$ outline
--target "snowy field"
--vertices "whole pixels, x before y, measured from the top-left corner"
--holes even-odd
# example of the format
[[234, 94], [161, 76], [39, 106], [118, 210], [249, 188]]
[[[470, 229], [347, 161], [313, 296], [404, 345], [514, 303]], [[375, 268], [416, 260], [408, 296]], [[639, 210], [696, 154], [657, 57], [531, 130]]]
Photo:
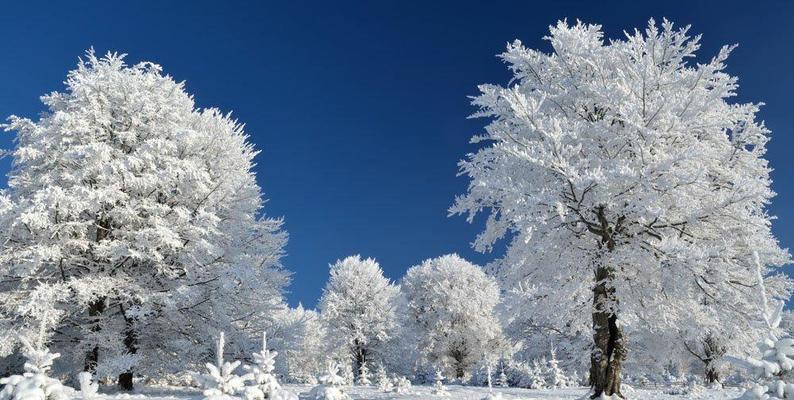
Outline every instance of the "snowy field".
[[[436, 399], [465, 400], [481, 400], [488, 394], [488, 389], [483, 387], [467, 387], [455, 385], [448, 385], [450, 396], [444, 397], [433, 395], [431, 386], [413, 386], [408, 393], [400, 394], [383, 392], [374, 387], [351, 387], [346, 392], [355, 400], [413, 400]], [[734, 399], [742, 393], [739, 389], [731, 388], [720, 390], [704, 389], [702, 393], [683, 395], [674, 395], [664, 394], [662, 390], [652, 390], [632, 389], [624, 386], [627, 399], [645, 400], [692, 399], [717, 400]], [[538, 390], [514, 388], [500, 388], [493, 391], [502, 393], [503, 399], [508, 400], [531, 400], [535, 399], [554, 400], [576, 400], [586, 398], [587, 388], [573, 388]], [[123, 399], [160, 400], [199, 399], [203, 398], [200, 390], [189, 388], [165, 387], [144, 387], [132, 394], [106, 394], [99, 397], [101, 399]], [[311, 387], [303, 385], [286, 385], [283, 387], [299, 395], [304, 400]]]

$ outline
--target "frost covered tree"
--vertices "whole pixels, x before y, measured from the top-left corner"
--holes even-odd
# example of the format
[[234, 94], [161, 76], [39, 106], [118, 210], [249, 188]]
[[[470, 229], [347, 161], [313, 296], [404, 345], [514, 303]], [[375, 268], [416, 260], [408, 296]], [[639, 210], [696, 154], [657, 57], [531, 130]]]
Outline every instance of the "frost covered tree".
[[451, 367], [450, 376], [460, 379], [480, 361], [498, 355], [503, 344], [500, 324], [495, 314], [495, 308], [499, 301], [499, 288], [495, 280], [487, 275], [479, 267], [454, 254], [427, 260], [409, 269], [402, 281], [401, 287], [406, 298], [410, 322], [418, 337], [417, 347], [427, 363]]
[[327, 327], [329, 340], [346, 349], [349, 357], [354, 363], [353, 370], [355, 376], [359, 376], [362, 365], [369, 360], [379, 351], [379, 347], [390, 338], [396, 326], [394, 310], [395, 300], [399, 294], [399, 289], [383, 276], [383, 272], [377, 262], [371, 258], [363, 259], [357, 254], [338, 261], [330, 266], [330, 277], [325, 287], [319, 303], [320, 314]]
[[[110, 54], [99, 59], [91, 50], [66, 79], [66, 90], [41, 97], [47, 110], [37, 121], [13, 116], [5, 128], [16, 133], [9, 187], [0, 200], [0, 222], [3, 244], [0, 250], [0, 316], [22, 332], [30, 322], [18, 313], [18, 306], [38, 287], [65, 283], [71, 297], [53, 305], [65, 314], [51, 342], [75, 368], [94, 370], [103, 377], [118, 373], [121, 388], [131, 389], [133, 368], [146, 366], [149, 371], [174, 370], [202, 364], [209, 349], [196, 343], [210, 343], [213, 332], [225, 329], [234, 343], [248, 339], [258, 327], [257, 321], [282, 302], [282, 292], [290, 277], [279, 265], [286, 239], [281, 220], [262, 217], [263, 198], [251, 167], [257, 154], [239, 122], [215, 109], [198, 109], [184, 87], [152, 63], [125, 64], [123, 55]], [[249, 324], [237, 323], [245, 317]]]
[[316, 378], [325, 371], [328, 347], [325, 342], [325, 328], [317, 312], [313, 310], [307, 310], [300, 304], [294, 308], [286, 308], [275, 315], [275, 323], [268, 329], [271, 333], [269, 343], [284, 356], [276, 359], [275, 371], [293, 382], [312, 384], [317, 384]]
[[563, 325], [581, 326], [590, 320], [593, 342], [589, 373], [594, 396], [620, 394], [620, 371], [627, 354], [626, 338], [633, 326], [644, 325], [660, 330], [677, 329], [708, 315], [703, 309], [720, 309], [724, 321], [747, 326], [759, 304], [748, 283], [753, 275], [751, 250], [758, 250], [773, 297], [788, 298], [787, 278], [770, 275], [772, 268], [786, 263], [790, 258], [773, 237], [765, 208], [774, 194], [770, 188], [769, 167], [764, 157], [770, 131], [756, 119], [759, 104], [728, 103], [736, 95], [737, 79], [725, 72], [725, 61], [733, 47], [724, 47], [710, 62], [693, 63], [700, 41], [666, 20], [659, 28], [652, 19], [644, 31], [635, 30], [622, 40], [605, 41], [600, 25], [558, 23], [550, 32], [551, 54], [526, 48], [517, 40], [501, 55], [514, 75], [509, 86], [483, 85], [472, 103], [480, 109], [474, 116], [492, 119], [484, 133], [472, 139], [482, 147], [460, 163], [461, 173], [471, 178], [468, 194], [458, 197], [450, 212], [467, 215], [470, 221], [481, 211], [490, 210], [486, 227], [473, 244], [479, 251], [489, 251], [497, 240], [509, 235], [510, 245], [497, 270], [507, 288], [523, 283], [535, 293], [532, 312]]

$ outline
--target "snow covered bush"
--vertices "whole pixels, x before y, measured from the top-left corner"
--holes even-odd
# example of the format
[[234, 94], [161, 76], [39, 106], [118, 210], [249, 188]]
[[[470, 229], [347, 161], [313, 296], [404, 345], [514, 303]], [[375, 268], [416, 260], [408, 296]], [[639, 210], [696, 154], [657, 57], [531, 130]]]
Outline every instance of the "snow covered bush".
[[359, 385], [364, 386], [368, 386], [372, 384], [371, 380], [370, 379], [370, 372], [366, 362], [364, 362], [361, 366], [356, 384]]
[[553, 388], [563, 388], [569, 386], [569, 380], [564, 373], [559, 367], [555, 349], [552, 346], [550, 353], [550, 358], [547, 364], [547, 380], [548, 387]]
[[776, 298], [789, 298], [788, 278], [767, 273], [791, 260], [771, 233], [771, 217], [764, 209], [774, 195], [770, 185], [768, 161], [764, 157], [770, 131], [756, 119], [759, 104], [727, 102], [736, 95], [737, 79], [724, 71], [731, 46], [724, 47], [710, 61], [695, 63], [700, 37], [690, 38], [687, 27], [678, 30], [666, 19], [659, 27], [652, 19], [644, 31], [634, 30], [623, 39], [605, 40], [600, 25], [560, 22], [550, 28], [551, 54], [525, 47], [519, 40], [509, 45], [502, 55], [514, 77], [508, 86], [481, 85], [474, 116], [491, 119], [484, 132], [472, 138], [480, 147], [460, 163], [461, 173], [471, 177], [468, 193], [457, 198], [450, 212], [467, 215], [470, 222], [481, 212], [489, 213], [485, 228], [473, 245], [479, 251], [490, 251], [497, 240], [508, 237], [510, 241], [504, 257], [493, 266], [508, 290], [522, 284], [531, 298], [523, 312], [593, 338], [590, 365], [593, 396], [620, 394], [620, 369], [627, 355], [627, 336], [638, 326], [665, 332], [716, 318], [717, 325], [734, 324], [736, 333], [753, 332], [754, 295], [740, 283], [752, 281], [751, 252], [757, 249]]
[[203, 392], [206, 400], [228, 400], [233, 399], [234, 395], [243, 392], [245, 388], [245, 381], [247, 377], [235, 374], [235, 370], [240, 366], [241, 361], [225, 362], [224, 359], [225, 335], [221, 331], [216, 348], [216, 364], [206, 363], [207, 372], [204, 374], [197, 374], [195, 377], [196, 382], [205, 389]]
[[383, 271], [375, 260], [370, 258], [364, 259], [357, 255], [340, 260], [330, 266], [330, 277], [324, 290], [318, 306], [328, 331], [327, 338], [340, 347], [347, 349], [347, 356], [354, 361], [353, 374], [357, 377], [363, 364], [372, 360], [392, 334], [395, 327], [394, 302], [399, 293], [399, 289], [383, 276]]
[[25, 338], [21, 338], [20, 341], [23, 347], [23, 355], [26, 360], [23, 374], [0, 378], [0, 385], [4, 385], [0, 393], [0, 400], [29, 400], [33, 399], [44, 400], [70, 400], [73, 389], [63, 386], [59, 380], [49, 377], [48, 373], [55, 359], [59, 357], [59, 353], [51, 353], [41, 342], [34, 346]]
[[417, 331], [418, 341], [417, 346], [422, 357], [431, 364], [449, 366], [448, 375], [461, 380], [479, 361], [497, 356], [503, 345], [501, 326], [495, 314], [495, 308], [499, 301], [499, 288], [496, 282], [475, 265], [454, 254], [427, 260], [409, 269], [402, 281], [401, 288], [408, 302], [409, 328]]
[[[161, 66], [151, 63], [125, 64], [123, 55], [111, 54], [97, 58], [92, 49], [66, 77], [66, 90], [41, 96], [47, 110], [36, 120], [11, 116], [5, 129], [16, 133], [7, 190], [0, 200], [0, 286], [0, 319], [15, 322], [10, 329], [25, 331], [16, 309], [37, 287], [67, 283], [70, 299], [61, 304], [65, 322], [57, 326], [52, 342], [72, 371], [82, 370], [84, 365], [101, 370], [102, 374], [118, 374], [121, 385], [131, 389], [133, 369], [144, 368], [151, 373], [172, 372], [199, 365], [209, 349], [195, 343], [211, 343], [213, 333], [223, 329], [238, 342], [261, 330], [258, 318], [282, 303], [282, 290], [290, 279], [279, 263], [287, 237], [280, 220], [263, 217], [263, 198], [252, 168], [256, 153], [241, 123], [217, 109], [198, 109], [184, 84], [163, 73]], [[241, 317], [253, 315], [246, 325], [232, 323]]]

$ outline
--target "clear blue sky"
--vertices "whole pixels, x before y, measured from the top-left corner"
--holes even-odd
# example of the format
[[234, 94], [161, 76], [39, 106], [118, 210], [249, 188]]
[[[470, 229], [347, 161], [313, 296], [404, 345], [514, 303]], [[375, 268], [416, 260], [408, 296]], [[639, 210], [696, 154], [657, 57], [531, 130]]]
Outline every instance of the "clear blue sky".
[[[711, 57], [722, 44], [740, 43], [729, 62], [729, 72], [740, 76], [740, 101], [766, 101], [761, 116], [774, 132], [768, 155], [774, 168], [774, 189], [779, 193], [770, 210], [780, 218], [773, 227], [784, 247], [794, 245], [794, 177], [792, 95], [794, 87], [794, 2], [711, 2], [691, 1], [622, 2], [374, 1], [306, 3], [289, 0], [278, 3], [217, 1], [207, 2], [148, 1], [5, 2], [0, 13], [0, 116], [14, 115], [34, 116], [43, 109], [37, 96], [61, 88], [66, 73], [87, 48], [128, 53], [130, 61], [154, 60], [178, 80], [184, 80], [200, 106], [214, 106], [235, 112], [262, 153], [258, 158], [257, 177], [269, 200], [265, 211], [272, 216], [284, 216], [290, 237], [285, 265], [295, 273], [288, 297], [291, 304], [314, 306], [326, 279], [328, 262], [355, 253], [378, 258], [389, 277], [397, 280], [408, 267], [426, 258], [454, 251], [482, 264], [494, 256], [476, 254], [468, 247], [481, 225], [468, 225], [462, 217], [446, 217], [454, 196], [465, 191], [467, 179], [456, 176], [458, 159], [474, 149], [467, 141], [486, 121], [465, 119], [472, 110], [466, 97], [476, 93], [476, 85], [485, 82], [504, 83], [510, 78], [503, 64], [494, 57], [508, 41], [518, 38], [531, 47], [548, 48], [542, 38], [549, 24], [566, 17], [602, 24], [609, 37], [618, 37], [624, 29], [643, 27], [649, 17], [666, 17], [679, 24], [693, 24], [693, 32], [704, 34], [701, 55]], [[12, 145], [8, 134], [0, 142], [4, 148]], [[2, 161], [0, 171], [8, 170], [8, 160]]]

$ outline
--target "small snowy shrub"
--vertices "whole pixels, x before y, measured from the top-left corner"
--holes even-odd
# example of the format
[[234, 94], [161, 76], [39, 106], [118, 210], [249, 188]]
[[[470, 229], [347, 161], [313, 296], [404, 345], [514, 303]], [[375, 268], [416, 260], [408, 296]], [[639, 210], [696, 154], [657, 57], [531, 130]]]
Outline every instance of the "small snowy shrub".
[[345, 378], [344, 378], [338, 374], [340, 368], [338, 364], [330, 363], [329, 362], [326, 374], [320, 377], [321, 384], [313, 388], [307, 395], [309, 400], [350, 400], [350, 398], [340, 387], [346, 384]]
[[393, 378], [393, 392], [400, 394], [408, 394], [412, 385], [411, 384], [410, 380], [403, 376]]
[[23, 375], [13, 375], [0, 379], [0, 385], [5, 385], [0, 392], [0, 400], [68, 400], [73, 389], [63, 386], [59, 380], [52, 378], [47, 375], [55, 359], [59, 357], [59, 353], [50, 353], [48, 349], [40, 344], [37, 349], [24, 338], [19, 338], [23, 346], [23, 356], [26, 358]]
[[376, 383], [379, 390], [384, 391], [389, 391], [392, 387], [392, 383], [387, 374], [385, 368], [381, 362], [378, 367], [376, 374]]
[[99, 385], [94, 382], [92, 374], [89, 372], [82, 372], [78, 374], [78, 380], [80, 388], [80, 395], [83, 400], [91, 400], [96, 398], [97, 396]]
[[443, 382], [445, 378], [442, 373], [441, 368], [436, 369], [435, 381], [434, 385], [433, 394], [439, 396], [451, 396], [447, 389]]
[[207, 373], [195, 376], [195, 380], [205, 389], [203, 393], [206, 399], [211, 400], [227, 400], [232, 399], [234, 395], [244, 390], [245, 386], [245, 377], [237, 375], [233, 372], [240, 366], [240, 361], [224, 362], [223, 355], [225, 340], [224, 333], [221, 332], [217, 345], [216, 364], [206, 363]]

